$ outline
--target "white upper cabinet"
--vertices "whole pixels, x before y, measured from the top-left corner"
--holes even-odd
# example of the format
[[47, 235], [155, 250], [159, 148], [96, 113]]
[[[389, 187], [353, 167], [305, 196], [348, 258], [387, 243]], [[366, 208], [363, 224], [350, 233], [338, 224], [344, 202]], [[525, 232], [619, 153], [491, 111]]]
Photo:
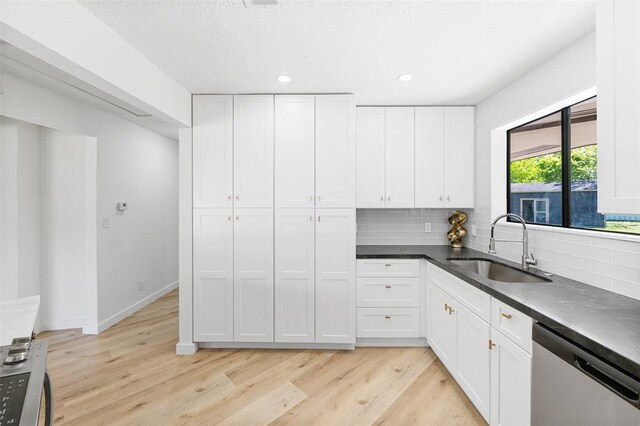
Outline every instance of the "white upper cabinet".
[[234, 340], [241, 342], [273, 342], [274, 338], [273, 330], [274, 282], [274, 252], [273, 209], [246, 209], [234, 209]]
[[414, 208], [414, 107], [394, 107], [386, 109], [385, 142], [386, 146], [385, 153], [385, 169], [386, 207], [395, 208]]
[[475, 115], [474, 107], [417, 107], [415, 113], [415, 151], [415, 207], [422, 208], [452, 207], [457, 208], [474, 208], [474, 149]]
[[234, 203], [235, 207], [273, 207], [274, 157], [274, 95], [235, 95], [234, 100]]
[[640, 134], [640, 30], [640, 4], [635, 1], [598, 2], [597, 19], [597, 65], [598, 111], [597, 134], [598, 146], [598, 211], [602, 213], [640, 214]]
[[474, 157], [475, 107], [446, 107], [444, 111], [444, 207], [473, 208], [474, 204]]
[[229, 95], [194, 95], [193, 100], [193, 208], [228, 207], [233, 207], [233, 97]]
[[354, 97], [350, 95], [317, 95], [316, 100], [316, 207], [329, 208], [354, 208], [356, 203], [356, 118]]
[[444, 107], [416, 107], [415, 112], [415, 207], [420, 208], [426, 208], [443, 207], [444, 169]]
[[315, 218], [314, 209], [277, 209], [275, 215], [275, 342], [315, 342], [315, 236]]
[[357, 208], [385, 208], [385, 107], [357, 107]]
[[414, 208], [414, 107], [358, 107], [357, 115], [357, 208]]
[[275, 100], [275, 206], [287, 208], [313, 207], [315, 199], [314, 189], [315, 141], [315, 96], [311, 95], [289, 96], [276, 95]]
[[193, 278], [194, 340], [204, 342], [233, 341], [233, 222], [232, 218], [233, 210], [229, 209], [195, 209], [193, 219], [193, 247], [194, 251], [193, 262], [194, 274]]
[[345, 343], [354, 344], [356, 336], [356, 272], [355, 209], [318, 209], [316, 223], [316, 343]]

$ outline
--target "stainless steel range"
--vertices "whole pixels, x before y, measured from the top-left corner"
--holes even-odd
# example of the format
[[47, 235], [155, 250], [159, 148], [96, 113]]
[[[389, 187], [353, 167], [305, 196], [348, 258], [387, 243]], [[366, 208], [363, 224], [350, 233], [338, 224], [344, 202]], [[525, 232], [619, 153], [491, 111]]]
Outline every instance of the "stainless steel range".
[[44, 341], [32, 341], [30, 337], [13, 339], [12, 345], [0, 346], [0, 359], [2, 363], [0, 367], [0, 426], [11, 425], [38, 426], [42, 394], [44, 389], [45, 401], [45, 425], [52, 425], [53, 418], [52, 393], [50, 380], [46, 368], [48, 343]]

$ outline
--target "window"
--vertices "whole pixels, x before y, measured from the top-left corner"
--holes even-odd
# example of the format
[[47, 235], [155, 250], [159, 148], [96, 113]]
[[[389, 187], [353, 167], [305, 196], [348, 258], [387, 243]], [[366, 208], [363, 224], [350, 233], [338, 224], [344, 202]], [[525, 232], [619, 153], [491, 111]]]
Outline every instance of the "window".
[[598, 187], [597, 182], [597, 99], [594, 97], [507, 131], [508, 180], [507, 185], [507, 199], [508, 211], [521, 216], [528, 223], [560, 227], [587, 229], [623, 233], [640, 234], [640, 215], [604, 215], [597, 212]]

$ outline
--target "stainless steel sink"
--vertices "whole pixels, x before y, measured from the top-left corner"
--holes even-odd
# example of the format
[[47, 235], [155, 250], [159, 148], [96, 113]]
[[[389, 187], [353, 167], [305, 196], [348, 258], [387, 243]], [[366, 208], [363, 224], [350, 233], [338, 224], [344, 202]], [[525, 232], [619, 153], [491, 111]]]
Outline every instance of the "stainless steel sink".
[[546, 278], [531, 274], [512, 267], [484, 259], [448, 259], [449, 261], [469, 271], [477, 274], [491, 280], [509, 283], [539, 283], [550, 282], [551, 279]]

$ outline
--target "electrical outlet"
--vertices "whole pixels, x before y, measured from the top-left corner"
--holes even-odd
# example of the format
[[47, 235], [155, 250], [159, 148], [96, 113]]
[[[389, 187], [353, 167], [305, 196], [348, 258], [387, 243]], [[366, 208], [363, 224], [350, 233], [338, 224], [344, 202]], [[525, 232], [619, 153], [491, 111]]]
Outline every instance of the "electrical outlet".
[[432, 232], [431, 229], [431, 223], [425, 223], [425, 233], [429, 233]]
[[472, 224], [471, 229], [471, 235], [475, 237], [476, 235], [477, 237], [477, 226], [474, 224]]
[[105, 216], [105, 217], [102, 218], [102, 225], [103, 229], [106, 229], [111, 227], [110, 223], [109, 218]]
[[143, 291], [144, 287], [144, 279], [140, 279], [138, 282], [138, 291]]

